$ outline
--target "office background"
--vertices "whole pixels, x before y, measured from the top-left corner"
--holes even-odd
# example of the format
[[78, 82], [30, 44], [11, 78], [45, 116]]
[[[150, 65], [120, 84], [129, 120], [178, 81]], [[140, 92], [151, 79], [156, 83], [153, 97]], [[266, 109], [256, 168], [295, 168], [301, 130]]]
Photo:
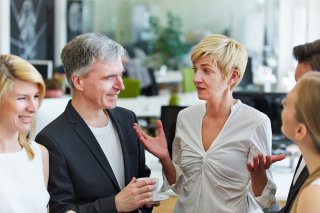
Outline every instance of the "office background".
[[[271, 67], [278, 80], [278, 86], [283, 84], [281, 79], [293, 76], [294, 62], [291, 52], [294, 45], [300, 44], [320, 38], [320, 13], [320, 2], [316, 0], [245, 0], [241, 1], [229, 0], [200, 0], [195, 3], [191, 4], [182, 0], [162, 0], [158, 1], [150, 0], [45, 0], [1, 0], [0, 5], [0, 53], [16, 53], [16, 48], [12, 45], [15, 29], [13, 25], [12, 4], [16, 5], [18, 14], [21, 10], [22, 2], [32, 2], [35, 8], [42, 4], [42, 8], [47, 7], [46, 13], [39, 13], [37, 17], [37, 30], [45, 31], [46, 38], [38, 41], [48, 41], [42, 44], [42, 49], [35, 59], [49, 58], [53, 60], [55, 65], [60, 65], [59, 55], [64, 44], [73, 36], [79, 33], [92, 31], [104, 33], [125, 46], [148, 38], [149, 23], [148, 19], [152, 16], [159, 18], [161, 22], [166, 22], [167, 12], [171, 12], [181, 19], [184, 39], [190, 42], [195, 42], [205, 35], [211, 33], [227, 34], [244, 44], [250, 53], [260, 63], [264, 63]], [[46, 30], [41, 29], [41, 23], [47, 23]], [[49, 19], [52, 14], [52, 21]]]
[[[320, 1], [316, 0], [215, 0], [199, 0], [191, 3], [183, 0], [64, 0], [0, 0], [0, 54], [6, 53], [27, 54], [22, 56], [28, 59], [48, 59], [53, 60], [55, 67], [61, 64], [59, 57], [61, 50], [67, 41], [80, 33], [93, 31], [103, 33], [125, 46], [129, 46], [149, 40], [151, 36], [149, 18], [157, 17], [163, 25], [167, 20], [168, 11], [181, 19], [181, 29], [183, 40], [190, 44], [197, 42], [206, 35], [211, 33], [226, 34], [244, 44], [248, 50], [255, 68], [261, 65], [271, 68], [272, 74], [276, 77], [275, 88], [283, 84], [283, 79], [288, 79], [294, 82], [293, 78], [295, 62], [292, 56], [292, 46], [315, 40], [320, 38]], [[150, 117], [154, 116], [159, 117], [160, 107], [154, 114], [154, 106], [167, 105], [170, 95], [154, 97], [140, 97], [128, 100], [124, 99], [119, 100], [119, 105], [130, 108], [142, 117], [147, 115]], [[18, 18], [21, 13], [24, 3], [26, 8], [33, 4], [34, 18], [25, 23], [34, 25], [35, 32], [26, 31], [28, 36], [24, 43], [39, 41], [35, 43], [36, 53], [21, 50], [13, 41], [24, 38], [18, 25]], [[37, 116], [38, 131], [58, 115], [64, 108], [69, 97], [62, 99], [46, 99]], [[277, 185], [286, 187], [279, 190], [277, 197], [282, 200], [287, 193], [288, 185], [283, 184], [289, 182], [292, 175], [293, 161], [295, 156], [291, 156], [289, 160], [276, 167]], [[158, 162], [149, 155], [148, 162], [157, 169], [152, 171], [154, 176], [161, 176], [161, 169]], [[198, 103], [196, 101], [191, 103], [184, 101], [197, 99], [195, 94], [191, 94], [194, 98], [180, 96], [182, 106]], [[158, 75], [158, 83], [162, 75]], [[182, 81], [180, 76], [178, 82]], [[45, 107], [55, 107], [53, 109]], [[289, 88], [280, 88], [284, 90]], [[152, 113], [151, 116], [146, 113]]]

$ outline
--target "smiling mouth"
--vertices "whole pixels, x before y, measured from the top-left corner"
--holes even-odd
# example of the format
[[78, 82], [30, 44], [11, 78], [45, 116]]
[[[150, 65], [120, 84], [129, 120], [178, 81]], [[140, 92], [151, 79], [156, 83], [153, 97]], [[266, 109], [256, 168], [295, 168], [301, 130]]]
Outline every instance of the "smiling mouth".
[[19, 120], [20, 118], [23, 122], [28, 123], [32, 122], [33, 120], [33, 116], [19, 116]]
[[196, 87], [197, 90], [204, 90], [206, 88]]
[[117, 97], [119, 95], [117, 94], [109, 94], [106, 96], [113, 97]]

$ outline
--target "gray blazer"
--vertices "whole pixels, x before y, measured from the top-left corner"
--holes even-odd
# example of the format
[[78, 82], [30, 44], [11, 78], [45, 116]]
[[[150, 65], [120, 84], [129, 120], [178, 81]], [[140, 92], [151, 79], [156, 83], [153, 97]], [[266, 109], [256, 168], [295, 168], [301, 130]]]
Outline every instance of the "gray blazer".
[[[35, 141], [45, 146], [49, 150], [50, 163], [49, 182], [48, 189], [51, 197], [49, 203], [51, 213], [58, 213], [73, 210], [77, 212], [89, 213], [116, 212], [115, 201], [115, 196], [121, 190], [109, 163], [96, 139], [91, 131], [84, 121], [73, 107], [70, 100], [63, 113], [48, 125], [36, 136]], [[145, 177], [150, 175], [150, 170], [145, 164], [145, 159], [144, 148], [139, 142], [133, 129], [133, 123], [137, 121], [135, 114], [127, 109], [118, 107], [107, 111], [117, 131], [121, 144], [123, 155], [125, 175], [125, 183], [128, 184], [133, 177]], [[132, 212], [139, 212], [137, 210]]]

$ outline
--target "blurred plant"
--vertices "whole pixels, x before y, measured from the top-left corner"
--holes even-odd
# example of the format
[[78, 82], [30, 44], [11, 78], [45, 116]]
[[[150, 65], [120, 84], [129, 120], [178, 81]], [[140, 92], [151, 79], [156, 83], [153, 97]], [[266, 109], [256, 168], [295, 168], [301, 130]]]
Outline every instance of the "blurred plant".
[[144, 59], [143, 64], [145, 67], [150, 68], [154, 70], [159, 70], [161, 66], [161, 65], [166, 64], [165, 61], [165, 57], [160, 53], [154, 53], [150, 54]]
[[181, 28], [182, 24], [180, 18], [174, 15], [170, 11], [167, 14], [167, 23], [164, 27], [160, 23], [159, 18], [152, 16], [149, 21], [152, 33], [154, 34], [154, 38], [150, 40], [153, 52], [147, 59], [145, 65], [155, 69], [159, 69], [162, 64], [167, 65], [168, 68], [176, 70], [180, 68], [180, 63], [185, 54], [189, 51], [189, 47], [186, 42], [183, 41]]

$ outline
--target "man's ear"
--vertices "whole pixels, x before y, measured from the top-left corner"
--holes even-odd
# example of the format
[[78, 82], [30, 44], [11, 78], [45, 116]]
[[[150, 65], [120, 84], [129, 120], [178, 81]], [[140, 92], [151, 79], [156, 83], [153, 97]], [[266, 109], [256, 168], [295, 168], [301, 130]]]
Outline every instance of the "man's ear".
[[295, 129], [295, 138], [299, 141], [305, 140], [303, 139], [307, 136], [308, 132], [306, 125], [302, 123], [299, 123], [297, 127]]
[[81, 78], [79, 76], [73, 75], [75, 76], [72, 76], [71, 80], [75, 89], [82, 91], [83, 90], [82, 83], [83, 83]]

